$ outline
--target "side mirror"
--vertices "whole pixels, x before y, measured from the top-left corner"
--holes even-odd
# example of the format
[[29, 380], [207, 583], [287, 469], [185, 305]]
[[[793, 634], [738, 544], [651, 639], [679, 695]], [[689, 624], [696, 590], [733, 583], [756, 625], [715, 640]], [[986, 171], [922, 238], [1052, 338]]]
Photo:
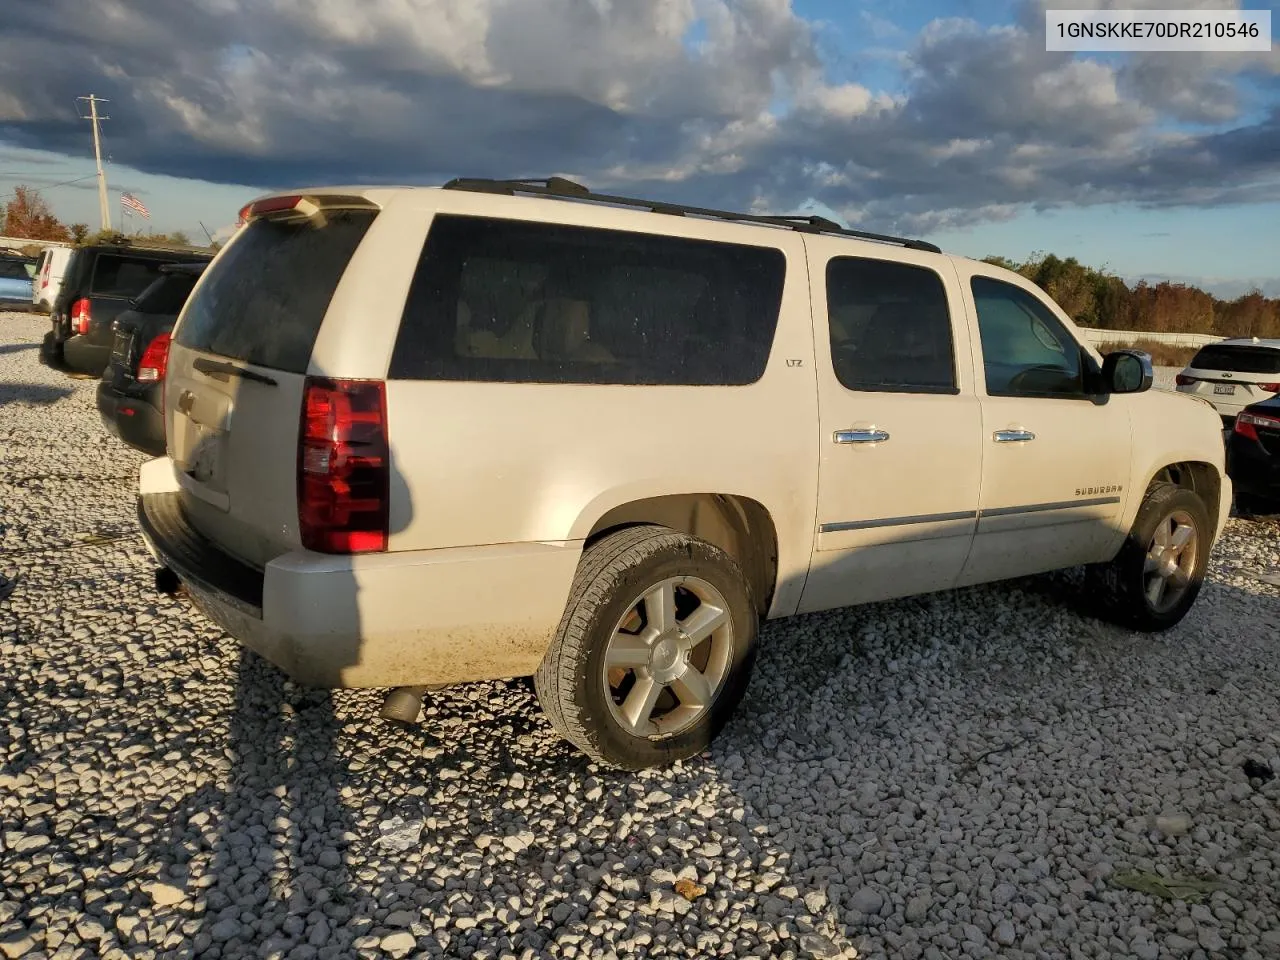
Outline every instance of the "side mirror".
[[1102, 380], [1105, 387], [1109, 392], [1119, 394], [1144, 392], [1151, 388], [1154, 378], [1152, 359], [1150, 355], [1139, 350], [1125, 349], [1109, 353], [1104, 358], [1102, 369]]

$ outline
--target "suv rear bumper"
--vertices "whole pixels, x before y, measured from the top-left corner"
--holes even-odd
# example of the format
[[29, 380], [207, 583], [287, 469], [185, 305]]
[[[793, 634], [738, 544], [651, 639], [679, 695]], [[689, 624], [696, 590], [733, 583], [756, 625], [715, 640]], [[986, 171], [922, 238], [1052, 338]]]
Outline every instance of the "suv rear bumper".
[[166, 446], [163, 416], [153, 401], [161, 393], [159, 384], [135, 384], [129, 389], [117, 389], [112, 382], [105, 379], [99, 382], [96, 393], [97, 408], [104, 426], [110, 433], [129, 445], [154, 457], [164, 455]]
[[300, 550], [277, 557], [262, 572], [238, 562], [193, 529], [184, 517], [177, 492], [145, 493], [148, 467], [170, 463], [167, 458], [145, 465], [138, 514], [145, 542], [153, 556], [182, 580], [196, 607], [223, 630], [303, 684], [322, 687], [386, 687], [440, 684], [531, 675], [537, 668], [562, 615], [582, 547], [580, 542], [514, 544], [355, 556], [335, 556]]

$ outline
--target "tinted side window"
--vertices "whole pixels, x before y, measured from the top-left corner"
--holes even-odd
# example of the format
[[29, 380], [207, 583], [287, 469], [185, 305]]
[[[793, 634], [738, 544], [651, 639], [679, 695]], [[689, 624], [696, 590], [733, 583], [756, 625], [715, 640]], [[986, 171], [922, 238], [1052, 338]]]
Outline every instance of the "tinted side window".
[[155, 314], [177, 314], [181, 309], [199, 277], [185, 274], [163, 274], [138, 297], [137, 308], [140, 312]]
[[826, 272], [828, 311], [833, 366], [839, 382], [850, 390], [897, 392], [956, 392], [953, 339], [944, 285], [938, 274], [927, 268], [881, 260], [843, 257], [830, 260]]
[[134, 298], [157, 278], [162, 261], [140, 258], [133, 258], [110, 254], [101, 254], [96, 258], [90, 292], [94, 295]]
[[1084, 396], [1084, 369], [1082, 348], [1047, 307], [1031, 294], [1017, 286], [985, 277], [972, 277], [971, 286], [977, 310], [988, 394], [994, 396]]
[[1194, 369], [1226, 371], [1254, 374], [1280, 374], [1280, 350], [1266, 347], [1228, 346], [1213, 345], [1202, 348], [1188, 365]]
[[743, 385], [759, 380], [767, 364], [777, 323], [785, 271], [785, 256], [775, 249], [598, 229], [459, 216], [435, 216], [412, 285], [388, 375], [396, 379], [619, 384]]
[[320, 328], [337, 284], [376, 215], [370, 211], [339, 211], [327, 213], [324, 220], [253, 220], [207, 270], [206, 280], [191, 299], [174, 341], [187, 347], [262, 366], [297, 373], [305, 373]]
[[21, 261], [5, 260], [0, 260], [0, 278], [27, 280], [29, 276], [25, 265]]

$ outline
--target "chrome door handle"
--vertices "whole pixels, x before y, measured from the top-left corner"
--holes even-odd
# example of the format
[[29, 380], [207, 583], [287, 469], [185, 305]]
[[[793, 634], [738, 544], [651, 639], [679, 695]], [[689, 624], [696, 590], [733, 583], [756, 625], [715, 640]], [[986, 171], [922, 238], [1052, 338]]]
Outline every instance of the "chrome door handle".
[[1030, 431], [1022, 429], [1010, 429], [1008, 430], [999, 430], [994, 432], [993, 437], [994, 441], [998, 443], [1023, 442], [1034, 440], [1036, 435]]
[[835, 431], [833, 441], [838, 444], [863, 443], [875, 443], [885, 441], [890, 438], [890, 434], [886, 431], [874, 428], [866, 429], [852, 429]]

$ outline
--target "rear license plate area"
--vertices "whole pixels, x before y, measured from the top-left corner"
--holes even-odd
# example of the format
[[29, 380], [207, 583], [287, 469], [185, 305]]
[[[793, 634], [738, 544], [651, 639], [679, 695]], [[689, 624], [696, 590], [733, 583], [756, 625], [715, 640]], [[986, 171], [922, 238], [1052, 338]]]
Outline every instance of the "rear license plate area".
[[1214, 385], [1214, 393], [1217, 395], [1233, 395], [1235, 392], [1235, 384], [1223, 384], [1219, 383]]
[[129, 359], [129, 356], [132, 343], [132, 336], [130, 332], [117, 330], [114, 337], [112, 355], [114, 359], [127, 363]]
[[221, 489], [222, 450], [224, 434], [218, 431], [197, 427], [195, 442], [189, 453], [184, 466], [185, 472], [195, 480], [215, 488]]

